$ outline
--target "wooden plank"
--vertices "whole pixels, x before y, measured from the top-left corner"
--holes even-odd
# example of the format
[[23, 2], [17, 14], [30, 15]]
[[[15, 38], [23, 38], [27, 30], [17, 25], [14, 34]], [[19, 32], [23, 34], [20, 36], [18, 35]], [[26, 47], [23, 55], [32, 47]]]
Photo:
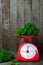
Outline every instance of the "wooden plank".
[[18, 27], [23, 27], [24, 25], [24, 0], [18, 0], [18, 4], [17, 11], [18, 12], [17, 14], [18, 20], [17, 18], [18, 22]]
[[[40, 1], [38, 0], [32, 0], [32, 21], [34, 25], [38, 28], [40, 28]], [[40, 51], [39, 47], [40, 49], [39, 38], [35, 39], [34, 38], [33, 42], [36, 43], [37, 46], [39, 50]]]
[[43, 33], [43, 0], [40, 0], [40, 24], [41, 32], [41, 36]]
[[11, 0], [2, 0], [2, 17], [3, 29], [3, 39], [2, 37], [3, 43], [3, 49], [9, 50], [9, 45], [10, 47], [9, 40], [9, 9], [10, 3], [9, 5], [10, 1]]
[[[17, 11], [17, 20], [18, 28], [20, 28], [24, 26], [24, 1], [26, 0], [18, 0]], [[17, 47], [19, 44], [19, 43], [23, 41], [23, 39], [19, 39], [18, 37], [18, 42]]]
[[39, 40], [41, 49], [39, 50], [43, 53], [43, 51], [40, 50], [42, 50], [43, 50], [43, 0], [40, 0], [40, 36]]
[[39, 6], [40, 8], [39, 3], [40, 5], [39, 0], [32, 0], [32, 21], [39, 29], [40, 18], [39, 20], [40, 16], [39, 18], [40, 14], [38, 13], [40, 13], [39, 10]]
[[0, 1], [0, 49], [2, 49], [2, 5], [1, 0]]
[[30, 22], [31, 22], [31, 10], [32, 8], [31, 7], [32, 3], [31, 5], [32, 1], [33, 0], [25, 0], [25, 6], [24, 4], [25, 9], [24, 7], [25, 13], [24, 11], [25, 18], [24, 16], [25, 20], [25, 23]]
[[10, 0], [10, 51], [16, 51], [17, 49], [17, 36], [16, 38], [15, 34], [17, 30], [17, 0]]

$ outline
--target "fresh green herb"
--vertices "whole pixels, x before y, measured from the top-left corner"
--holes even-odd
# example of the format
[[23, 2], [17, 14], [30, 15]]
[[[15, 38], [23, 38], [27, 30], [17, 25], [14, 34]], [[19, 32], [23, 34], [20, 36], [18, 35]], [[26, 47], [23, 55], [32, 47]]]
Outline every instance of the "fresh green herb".
[[23, 36], [21, 35], [26, 36], [35, 36], [39, 35], [40, 31], [41, 30], [37, 28], [34, 24], [30, 23], [26, 23], [24, 26], [24, 28], [20, 28], [18, 29], [16, 34], [20, 36]]
[[16, 60], [12, 60], [11, 63], [11, 65], [19, 65], [17, 61]]
[[15, 58], [14, 57], [11, 53], [6, 51], [7, 50], [0, 50], [0, 64], [2, 62], [6, 62], [11, 60]]

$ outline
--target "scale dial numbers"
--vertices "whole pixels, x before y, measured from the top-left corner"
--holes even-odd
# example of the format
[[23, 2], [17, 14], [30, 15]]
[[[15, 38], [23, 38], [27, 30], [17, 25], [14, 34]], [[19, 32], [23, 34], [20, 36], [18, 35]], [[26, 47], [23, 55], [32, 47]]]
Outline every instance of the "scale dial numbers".
[[[21, 47], [20, 52], [21, 56], [26, 59], [30, 59], [34, 57], [36, 53], [37, 48], [33, 45], [31, 44], [25, 43], [27, 44], [25, 44]], [[27, 51], [28, 51], [28, 52], [27, 53]]]

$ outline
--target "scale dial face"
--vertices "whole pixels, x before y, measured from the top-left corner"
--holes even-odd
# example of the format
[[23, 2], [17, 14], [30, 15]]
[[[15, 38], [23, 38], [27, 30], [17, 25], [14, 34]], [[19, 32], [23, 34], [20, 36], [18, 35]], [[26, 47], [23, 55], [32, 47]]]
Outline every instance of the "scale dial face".
[[36, 55], [36, 51], [37, 49], [34, 45], [26, 43], [26, 44], [23, 45], [20, 50], [20, 54], [23, 58], [27, 59], [31, 59], [32, 58]]

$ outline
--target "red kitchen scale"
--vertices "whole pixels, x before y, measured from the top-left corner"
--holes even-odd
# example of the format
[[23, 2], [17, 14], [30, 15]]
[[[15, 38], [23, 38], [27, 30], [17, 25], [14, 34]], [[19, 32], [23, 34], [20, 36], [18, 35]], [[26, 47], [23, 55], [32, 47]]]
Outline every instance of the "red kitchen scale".
[[39, 36], [18, 36], [16, 37], [23, 38], [24, 38], [24, 42], [21, 42], [18, 48], [17, 57], [17, 61], [20, 62], [34, 62], [39, 61], [39, 53], [37, 47], [33, 42], [29, 42], [28, 40], [29, 38], [34, 39], [32, 38], [37, 38]]

